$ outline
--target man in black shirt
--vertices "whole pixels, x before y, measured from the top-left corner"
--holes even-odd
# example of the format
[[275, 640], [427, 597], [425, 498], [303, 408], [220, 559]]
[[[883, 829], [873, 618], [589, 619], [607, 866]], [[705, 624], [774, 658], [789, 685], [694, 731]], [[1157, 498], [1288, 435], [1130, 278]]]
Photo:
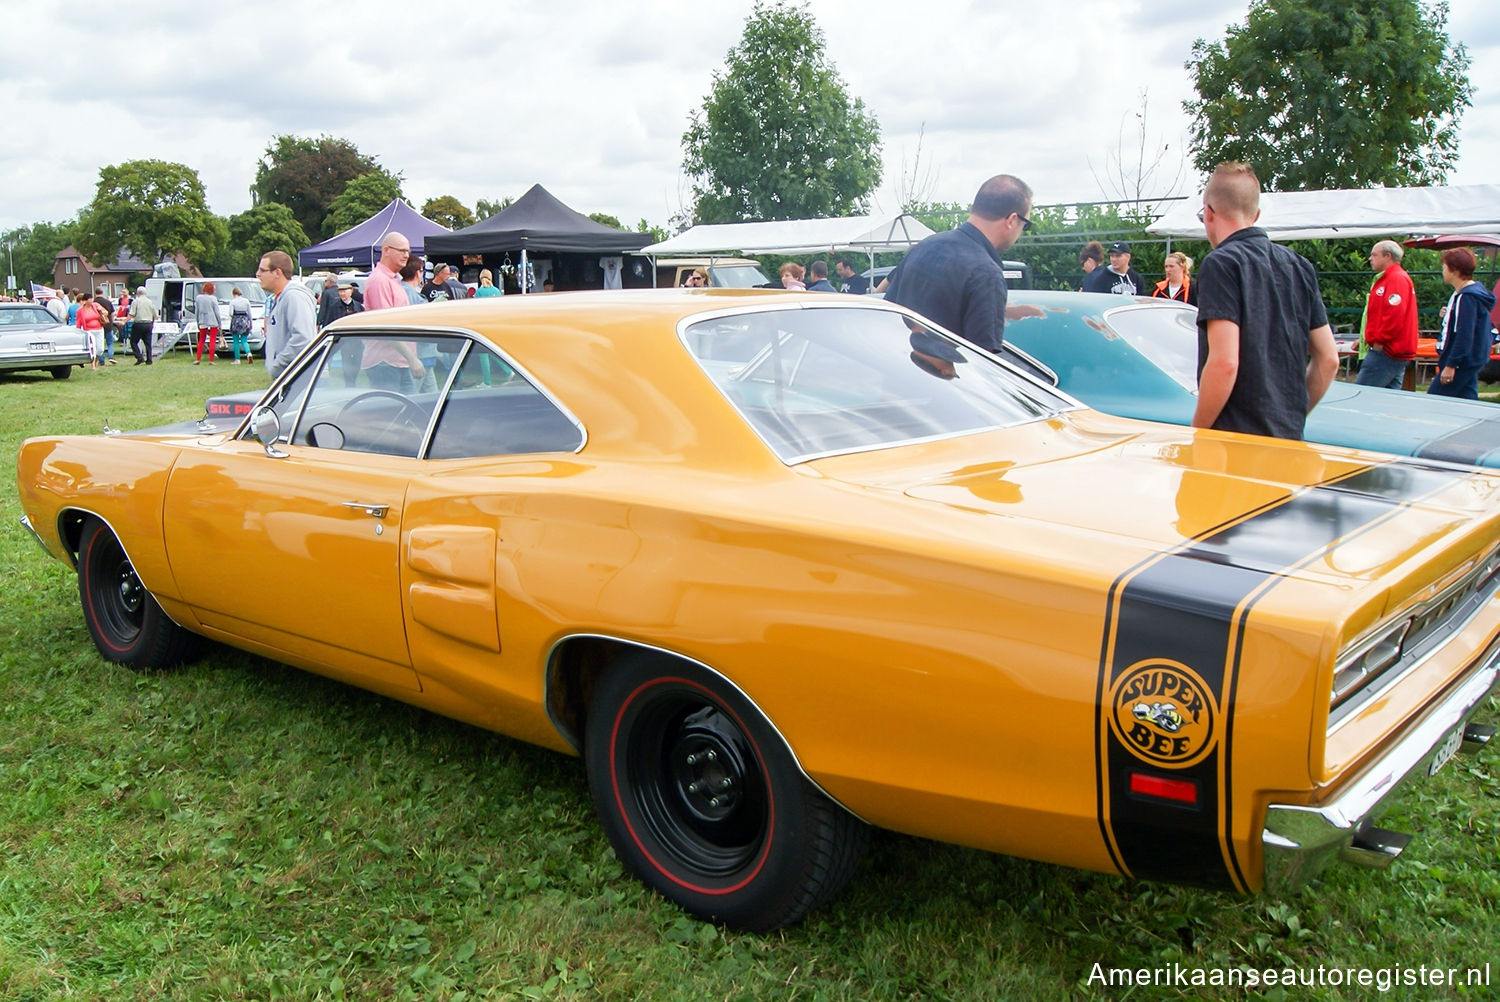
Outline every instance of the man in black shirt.
[[1198, 275], [1198, 400], [1193, 426], [1302, 440], [1306, 414], [1326, 392], [1338, 367], [1337, 349], [1312, 264], [1285, 247], [1272, 243], [1263, 229], [1258, 228], [1260, 183], [1252, 168], [1239, 162], [1220, 163], [1207, 185], [1200, 215], [1214, 249], [1205, 259]]
[[835, 269], [840, 281], [838, 285], [838, 291], [849, 294], [864, 295], [868, 289], [869, 280], [856, 273], [848, 258], [841, 258], [836, 261]]
[[911, 250], [890, 277], [885, 299], [907, 307], [984, 349], [997, 352], [1002, 345], [1008, 291], [999, 252], [1013, 245], [1030, 224], [1032, 192], [1024, 182], [1010, 175], [996, 175], [985, 182], [976, 195], [968, 220], [955, 229], [931, 235]]

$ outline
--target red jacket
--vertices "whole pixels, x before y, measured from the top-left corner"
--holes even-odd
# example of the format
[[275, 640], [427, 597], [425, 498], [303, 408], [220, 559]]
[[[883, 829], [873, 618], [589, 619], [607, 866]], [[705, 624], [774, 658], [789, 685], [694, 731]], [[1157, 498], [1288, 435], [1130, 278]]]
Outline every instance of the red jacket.
[[1364, 334], [1365, 341], [1373, 347], [1378, 347], [1394, 360], [1410, 360], [1415, 357], [1419, 334], [1417, 305], [1413, 284], [1407, 272], [1397, 263], [1392, 263], [1375, 282], [1369, 295]]

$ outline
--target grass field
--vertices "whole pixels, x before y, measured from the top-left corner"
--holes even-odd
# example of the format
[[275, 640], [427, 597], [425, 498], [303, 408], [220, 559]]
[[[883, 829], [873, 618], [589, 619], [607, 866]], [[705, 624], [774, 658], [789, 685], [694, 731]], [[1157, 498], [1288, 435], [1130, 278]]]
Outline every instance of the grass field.
[[[733, 935], [689, 919], [625, 875], [594, 820], [580, 763], [223, 647], [193, 666], [169, 673], [124, 671], [99, 658], [80, 617], [74, 574], [42, 553], [22, 529], [12, 475], [0, 490], [0, 561], [7, 570], [0, 608], [0, 999], [649, 999], [680, 1000], [1496, 998], [1496, 987], [1329, 985], [1347, 969], [1482, 968], [1500, 985], [1500, 875], [1497, 870], [1500, 775], [1494, 751], [1458, 759], [1387, 818], [1390, 826], [1418, 835], [1406, 857], [1385, 874], [1342, 868], [1287, 899], [1240, 898], [1073, 871], [880, 832], [843, 896], [795, 928], [770, 936]], [[206, 396], [265, 384], [262, 366], [192, 367], [179, 356], [147, 369], [125, 363], [63, 381], [35, 375], [0, 376], [0, 449], [9, 461], [27, 435], [146, 426], [200, 416]], [[1094, 975], [1106, 968], [1154, 968], [1189, 979], [1200, 970], [1246, 966], [1324, 980], [1323, 988], [1111, 987]]]

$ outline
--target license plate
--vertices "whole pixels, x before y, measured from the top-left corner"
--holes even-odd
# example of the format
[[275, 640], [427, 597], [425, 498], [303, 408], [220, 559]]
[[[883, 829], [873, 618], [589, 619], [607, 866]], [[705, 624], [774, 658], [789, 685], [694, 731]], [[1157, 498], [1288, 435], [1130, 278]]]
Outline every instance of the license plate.
[[32, 342], [29, 346], [30, 352], [45, 353], [49, 353], [53, 351], [53, 344], [49, 342]]
[[1463, 736], [1461, 727], [1455, 729], [1447, 735], [1434, 751], [1428, 770], [1428, 776], [1435, 775], [1458, 751], [1462, 744]]

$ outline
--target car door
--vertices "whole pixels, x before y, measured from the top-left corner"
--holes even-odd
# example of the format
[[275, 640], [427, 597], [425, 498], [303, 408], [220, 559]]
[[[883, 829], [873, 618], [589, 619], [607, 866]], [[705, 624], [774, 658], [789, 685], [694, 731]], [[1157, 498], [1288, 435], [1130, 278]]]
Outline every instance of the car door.
[[[315, 355], [273, 400], [293, 440], [279, 445], [273, 457], [262, 444], [247, 437], [185, 451], [170, 473], [165, 497], [164, 540], [178, 588], [207, 630], [240, 638], [296, 664], [376, 688], [419, 689], [407, 646], [400, 581], [401, 525], [408, 483], [421, 467], [415, 444], [422, 436], [384, 437], [355, 427], [376, 413], [358, 401], [390, 402], [398, 392], [346, 385], [334, 364], [340, 353], [324, 351]], [[342, 417], [352, 439], [390, 442], [384, 452], [315, 446], [306, 434], [295, 435], [296, 421], [305, 418], [311, 425], [319, 415]], [[430, 407], [430, 401], [409, 403], [412, 408]]]

